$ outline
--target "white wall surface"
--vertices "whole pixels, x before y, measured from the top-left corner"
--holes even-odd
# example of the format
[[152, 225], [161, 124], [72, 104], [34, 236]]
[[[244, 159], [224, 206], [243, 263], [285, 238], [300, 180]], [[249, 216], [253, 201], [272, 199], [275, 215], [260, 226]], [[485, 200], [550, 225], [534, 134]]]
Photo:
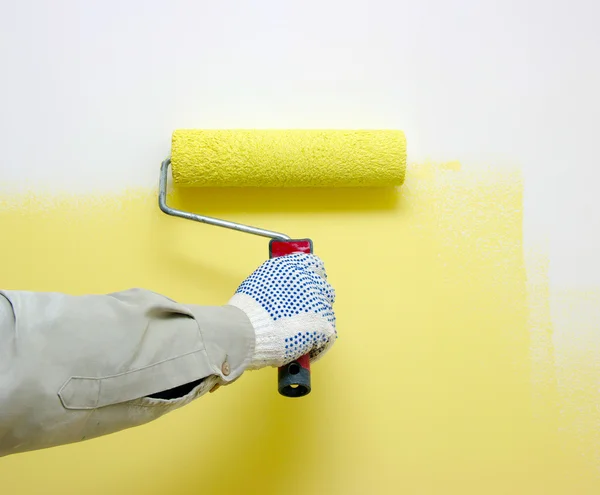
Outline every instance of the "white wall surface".
[[277, 0], [229, 1], [85, 0], [0, 0], [0, 151], [0, 192], [119, 192], [131, 187], [155, 187], [160, 160], [169, 153], [171, 131], [181, 127], [383, 127], [404, 129], [408, 139], [410, 160], [460, 160], [464, 166], [520, 167], [525, 181], [525, 233], [528, 246], [542, 246], [549, 256], [552, 288], [600, 288], [600, 205], [598, 201], [599, 155], [596, 145], [600, 119], [600, 2], [589, 0], [524, 0], [314, 1], [293, 2]]

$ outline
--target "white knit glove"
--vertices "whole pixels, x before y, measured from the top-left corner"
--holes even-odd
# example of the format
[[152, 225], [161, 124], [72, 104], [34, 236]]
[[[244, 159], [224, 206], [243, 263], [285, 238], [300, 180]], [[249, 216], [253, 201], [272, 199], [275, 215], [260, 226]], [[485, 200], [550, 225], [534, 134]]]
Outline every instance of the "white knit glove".
[[317, 361], [333, 344], [337, 336], [335, 325], [335, 317], [332, 306], [335, 298], [334, 289], [329, 285], [323, 262], [317, 256], [306, 254], [295, 254], [269, 259], [243, 282], [229, 303], [245, 312], [254, 328], [256, 337], [255, 351], [250, 366], [251, 370], [268, 366], [279, 367], [291, 362], [305, 354], [310, 353], [311, 362]]

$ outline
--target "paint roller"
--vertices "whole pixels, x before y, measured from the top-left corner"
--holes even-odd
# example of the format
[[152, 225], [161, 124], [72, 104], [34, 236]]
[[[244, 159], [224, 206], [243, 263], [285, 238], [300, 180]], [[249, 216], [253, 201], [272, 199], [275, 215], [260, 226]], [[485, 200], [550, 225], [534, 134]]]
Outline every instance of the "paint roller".
[[[162, 162], [159, 186], [159, 207], [165, 213], [173, 216], [269, 238], [269, 257], [277, 257], [297, 253], [313, 253], [313, 242], [308, 238], [294, 238], [282, 233], [175, 209], [167, 205], [167, 183], [170, 166], [175, 187], [378, 187], [401, 186], [404, 180], [406, 164], [406, 140], [403, 132], [394, 130], [216, 130], [183, 129], [174, 131], [172, 138], [171, 156]], [[278, 369], [278, 392], [287, 397], [302, 397], [311, 392], [310, 362], [308, 354]]]

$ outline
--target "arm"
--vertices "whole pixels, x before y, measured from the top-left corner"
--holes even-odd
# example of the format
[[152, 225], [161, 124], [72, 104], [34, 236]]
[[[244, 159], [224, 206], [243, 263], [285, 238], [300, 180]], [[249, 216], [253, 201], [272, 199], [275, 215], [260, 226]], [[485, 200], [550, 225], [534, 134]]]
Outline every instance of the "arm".
[[[284, 364], [309, 351], [317, 358], [333, 344], [335, 331], [332, 316], [320, 317], [333, 301], [333, 292], [324, 280], [324, 270], [315, 257], [299, 255], [267, 261], [249, 277], [227, 305], [215, 307], [180, 304], [153, 292], [137, 289], [106, 295], [73, 296], [55, 293], [0, 291], [0, 456], [84, 440], [149, 422], [196, 399], [215, 387], [233, 382], [246, 370]], [[286, 317], [271, 318], [271, 307], [290, 304], [291, 297], [303, 300], [306, 310]], [[310, 345], [305, 336], [298, 340], [299, 329], [312, 329]]]
[[[254, 331], [244, 312], [232, 306], [214, 307], [188, 306], [176, 303], [163, 296], [147, 291], [137, 289], [108, 295], [71, 296], [62, 294], [0, 291], [0, 455], [47, 447], [91, 438], [148, 422], [203, 395], [215, 385], [228, 383], [239, 377], [248, 366], [254, 347]], [[170, 400], [160, 399], [160, 393], [202, 379], [195, 387], [184, 395]]]

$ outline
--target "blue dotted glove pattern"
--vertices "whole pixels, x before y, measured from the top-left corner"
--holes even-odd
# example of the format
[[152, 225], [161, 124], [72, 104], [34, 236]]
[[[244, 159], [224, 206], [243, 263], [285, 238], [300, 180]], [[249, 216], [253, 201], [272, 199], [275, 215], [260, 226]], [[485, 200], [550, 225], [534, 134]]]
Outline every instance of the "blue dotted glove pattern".
[[[333, 310], [333, 304], [335, 300], [335, 291], [328, 282], [323, 262], [314, 255], [300, 254], [295, 254], [269, 260], [262, 265], [249, 277], [241, 284], [236, 293], [246, 294], [258, 302], [268, 313], [274, 321], [299, 315], [313, 313], [325, 319], [335, 328], [335, 316]], [[311, 349], [315, 350], [324, 347], [328, 340], [322, 333], [307, 329], [285, 339], [286, 345], [286, 357], [293, 355], [298, 357]]]

